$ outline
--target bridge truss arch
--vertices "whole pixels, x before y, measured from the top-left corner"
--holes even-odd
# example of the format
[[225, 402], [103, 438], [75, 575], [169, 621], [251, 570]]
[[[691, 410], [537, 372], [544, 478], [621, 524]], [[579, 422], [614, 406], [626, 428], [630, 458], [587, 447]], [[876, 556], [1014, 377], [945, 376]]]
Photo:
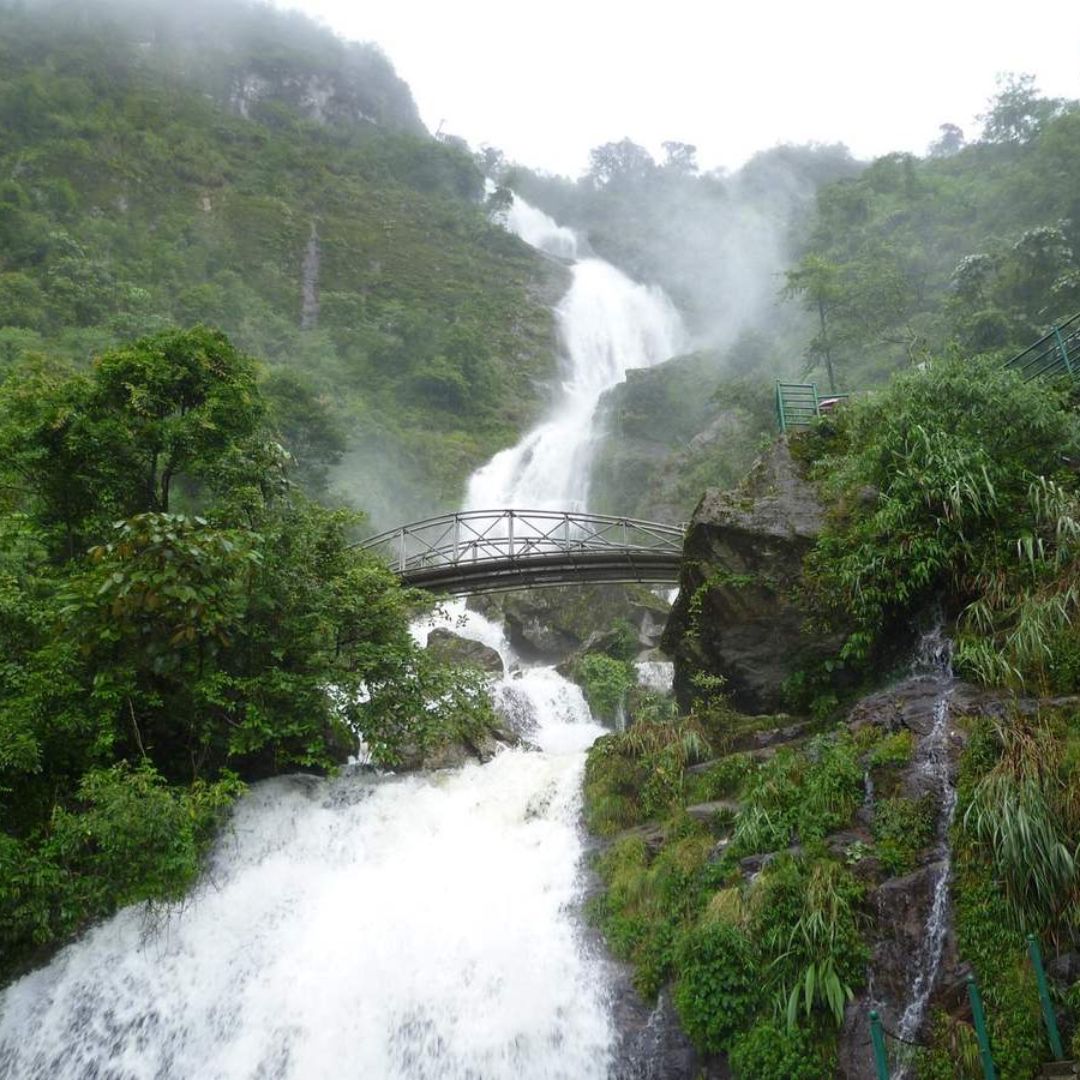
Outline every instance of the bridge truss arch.
[[685, 527], [629, 518], [566, 511], [502, 509], [457, 512], [405, 525], [362, 541], [361, 547], [382, 554], [406, 585], [456, 595], [569, 584], [635, 582], [672, 585], [677, 582]]

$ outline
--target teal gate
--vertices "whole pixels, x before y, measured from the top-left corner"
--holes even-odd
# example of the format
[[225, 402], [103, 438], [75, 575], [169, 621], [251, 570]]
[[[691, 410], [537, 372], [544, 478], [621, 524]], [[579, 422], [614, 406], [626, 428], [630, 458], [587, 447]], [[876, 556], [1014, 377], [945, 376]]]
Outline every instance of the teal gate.
[[815, 383], [790, 383], [776, 380], [776, 402], [777, 418], [781, 432], [785, 433], [792, 428], [808, 426], [815, 418], [830, 410], [834, 405], [849, 398], [847, 394], [836, 394], [820, 396]]

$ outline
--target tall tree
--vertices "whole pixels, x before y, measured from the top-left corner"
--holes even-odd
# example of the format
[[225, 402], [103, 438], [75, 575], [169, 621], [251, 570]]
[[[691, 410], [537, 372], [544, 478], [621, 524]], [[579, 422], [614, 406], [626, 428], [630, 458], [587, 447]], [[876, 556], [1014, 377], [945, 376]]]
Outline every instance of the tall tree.
[[840, 280], [840, 266], [818, 255], [812, 253], [805, 256], [796, 268], [787, 272], [784, 296], [801, 298], [806, 309], [817, 312], [820, 327], [809, 347], [809, 354], [813, 360], [819, 359], [824, 362], [831, 392], [836, 393], [836, 383], [833, 363], [833, 344], [831, 334], [831, 319], [842, 292]]

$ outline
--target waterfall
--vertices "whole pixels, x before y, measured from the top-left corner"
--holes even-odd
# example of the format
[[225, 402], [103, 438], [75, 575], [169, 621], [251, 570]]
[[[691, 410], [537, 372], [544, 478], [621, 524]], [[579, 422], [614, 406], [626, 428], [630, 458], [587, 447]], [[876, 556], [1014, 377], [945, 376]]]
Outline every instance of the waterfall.
[[[498, 648], [507, 674], [491, 688], [496, 706], [512, 726], [527, 734], [530, 748], [506, 748], [490, 762], [432, 774], [394, 777], [354, 768], [335, 778], [285, 777], [259, 783], [237, 806], [199, 886], [181, 906], [136, 905], [119, 912], [0, 994], [0, 1075], [25, 1080], [81, 1080], [86, 1077], [230, 1080], [299, 1080], [327, 1076], [388, 1080], [598, 1080], [617, 1069], [609, 967], [580, 926], [584, 845], [580, 817], [585, 751], [604, 730], [592, 720], [580, 690], [550, 667], [523, 668], [499, 628], [457, 604], [450, 611], [457, 632]], [[684, 336], [677, 314], [662, 292], [637, 284], [600, 259], [574, 261], [571, 288], [556, 312], [565, 355], [565, 380], [548, 418], [516, 446], [499, 454], [471, 478], [468, 506], [584, 507], [593, 416], [599, 397], [632, 367], [647, 366], [678, 351]], [[507, 221], [526, 240], [563, 259], [577, 259], [576, 235], [518, 200]]]
[[670, 661], [645, 660], [635, 662], [634, 666], [637, 677], [638, 684], [647, 689], [656, 693], [668, 695], [673, 694], [674, 674], [674, 664]]
[[594, 438], [594, 414], [601, 395], [624, 379], [627, 369], [648, 367], [677, 353], [686, 343], [686, 335], [677, 311], [661, 289], [636, 283], [608, 263], [595, 257], [577, 259], [579, 244], [574, 233], [516, 197], [505, 221], [521, 238], [549, 254], [572, 259], [570, 288], [555, 311], [564, 364], [563, 381], [548, 417], [514, 446], [501, 452], [469, 479], [465, 509], [511, 508], [581, 510], [587, 508], [589, 476]]
[[[930, 731], [921, 739], [914, 762], [915, 769], [938, 794], [940, 800], [933, 868], [931, 902], [922, 943], [913, 963], [913, 972], [908, 1002], [899, 1020], [898, 1036], [907, 1043], [913, 1042], [923, 1023], [940, 968], [948, 926], [949, 888], [951, 873], [951, 852], [948, 835], [956, 808], [957, 794], [950, 773], [948, 742], [949, 708], [955, 682], [952, 666], [952, 647], [940, 624], [920, 638], [913, 673], [933, 679], [937, 687]], [[901, 1064], [896, 1080], [902, 1080], [906, 1073], [906, 1064]]]
[[[16, 982], [0, 1000], [0, 1075], [21, 1079], [75, 1080], [90, 1076], [175, 1078], [340, 1077], [422, 1080], [598, 1079], [610, 1075], [615, 1043], [604, 960], [588, 946], [574, 914], [581, 906], [580, 789], [586, 749], [603, 730], [592, 721], [579, 689], [550, 669], [532, 669], [504, 679], [497, 689], [527, 701], [535, 752], [508, 748], [489, 763], [431, 775], [395, 777], [355, 771], [332, 780], [291, 776], [258, 784], [239, 804], [201, 885], [181, 907], [163, 912], [144, 904], [128, 908], [61, 952], [50, 965]], [[501, 640], [500, 629], [473, 614], [459, 631], [488, 641]]]

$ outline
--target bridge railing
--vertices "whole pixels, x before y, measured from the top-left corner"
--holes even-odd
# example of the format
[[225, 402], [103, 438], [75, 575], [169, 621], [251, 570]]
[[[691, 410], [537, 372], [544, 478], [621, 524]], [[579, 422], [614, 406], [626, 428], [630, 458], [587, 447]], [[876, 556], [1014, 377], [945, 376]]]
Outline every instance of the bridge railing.
[[1026, 382], [1038, 377], [1068, 376], [1074, 379], [1080, 378], [1080, 312], [1065, 322], [1054, 327], [1044, 336], [1006, 363], [1006, 367], [1017, 371]]
[[539, 556], [633, 552], [682, 553], [683, 527], [623, 517], [556, 511], [503, 510], [499, 511], [467, 511], [443, 515], [384, 532], [361, 542], [363, 548], [381, 553], [399, 575], [427, 568], [513, 562]]

